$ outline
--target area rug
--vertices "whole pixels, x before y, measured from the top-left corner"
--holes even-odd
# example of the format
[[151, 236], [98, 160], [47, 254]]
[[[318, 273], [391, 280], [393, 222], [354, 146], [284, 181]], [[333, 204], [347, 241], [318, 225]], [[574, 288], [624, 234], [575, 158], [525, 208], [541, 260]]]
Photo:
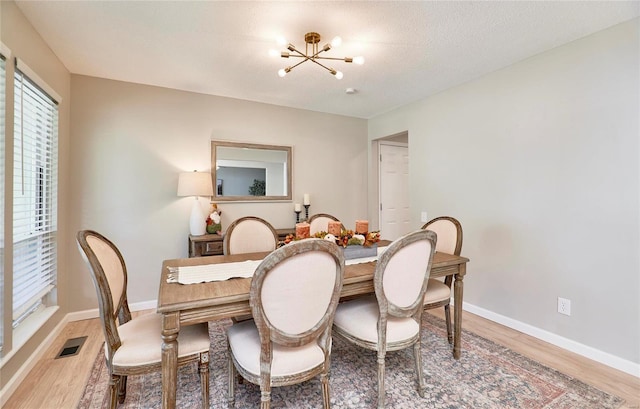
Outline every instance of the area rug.
[[[428, 390], [424, 399], [418, 395], [411, 348], [386, 354], [386, 408], [455, 409], [504, 409], [511, 408], [534, 409], [618, 409], [624, 402], [621, 398], [608, 394], [468, 331], [462, 331], [462, 357], [458, 360], [453, 359], [450, 345], [446, 341], [445, 321], [430, 314], [424, 314], [423, 322], [422, 355]], [[359, 348], [339, 339], [335, 339], [332, 353], [330, 387], [332, 408], [375, 408], [377, 399], [377, 365], [375, 352]], [[231, 321], [209, 322], [211, 342], [210, 385], [210, 408], [227, 408], [227, 359], [225, 329]], [[316, 379], [297, 385], [272, 389], [272, 408], [318, 408], [322, 406], [320, 382]], [[159, 408], [161, 404], [161, 380], [160, 373], [128, 378], [126, 402], [118, 408]], [[88, 382], [78, 407], [84, 409], [108, 408], [106, 393], [108, 378], [103, 356], [99, 354], [96, 359]], [[201, 408], [199, 375], [195, 364], [178, 369], [177, 408]], [[258, 408], [260, 404], [260, 389], [255, 385], [246, 382], [236, 387], [236, 408]]]

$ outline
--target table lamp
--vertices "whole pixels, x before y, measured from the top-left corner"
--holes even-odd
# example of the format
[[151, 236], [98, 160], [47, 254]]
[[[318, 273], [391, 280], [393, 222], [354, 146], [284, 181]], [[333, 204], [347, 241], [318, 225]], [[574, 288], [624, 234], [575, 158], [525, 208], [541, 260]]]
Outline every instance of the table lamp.
[[177, 196], [195, 196], [190, 217], [190, 233], [193, 235], [204, 235], [206, 231], [206, 219], [199, 201], [199, 196], [213, 196], [212, 178], [210, 173], [193, 171], [194, 172], [184, 172], [179, 174]]

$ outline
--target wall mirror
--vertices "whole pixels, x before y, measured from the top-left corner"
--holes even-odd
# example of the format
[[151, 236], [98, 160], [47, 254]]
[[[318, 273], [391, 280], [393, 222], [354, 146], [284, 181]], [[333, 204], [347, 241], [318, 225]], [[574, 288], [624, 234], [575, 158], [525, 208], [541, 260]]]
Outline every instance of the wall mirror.
[[211, 170], [214, 187], [214, 193], [213, 200], [217, 202], [228, 201], [265, 201], [292, 200], [291, 185], [291, 174], [292, 152], [291, 147], [220, 141], [211, 141]]

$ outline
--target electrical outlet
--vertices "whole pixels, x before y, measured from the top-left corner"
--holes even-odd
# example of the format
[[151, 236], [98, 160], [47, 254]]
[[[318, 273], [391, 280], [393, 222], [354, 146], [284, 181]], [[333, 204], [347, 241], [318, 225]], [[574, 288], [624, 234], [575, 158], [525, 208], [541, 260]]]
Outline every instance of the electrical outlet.
[[558, 296], [558, 300], [557, 309], [559, 313], [569, 316], [571, 315], [571, 300], [559, 297]]
[[426, 211], [422, 211], [421, 214], [421, 222], [426, 223], [428, 221], [427, 217], [427, 213]]

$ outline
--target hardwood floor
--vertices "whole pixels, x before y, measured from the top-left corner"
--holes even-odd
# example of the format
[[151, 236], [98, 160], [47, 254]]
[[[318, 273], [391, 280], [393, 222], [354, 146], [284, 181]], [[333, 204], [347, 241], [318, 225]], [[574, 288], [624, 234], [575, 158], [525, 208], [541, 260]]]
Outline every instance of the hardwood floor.
[[[45, 356], [19, 387], [4, 407], [8, 409], [20, 408], [25, 409], [51, 408], [60, 409], [75, 408], [81, 396], [93, 362], [103, 343], [103, 335], [98, 319], [68, 323], [63, 332], [49, 348]], [[509, 348], [546, 365], [609, 393], [619, 396], [627, 401], [622, 409], [640, 409], [640, 379], [608, 367], [529, 336], [464, 311], [463, 327], [468, 330]], [[88, 338], [78, 355], [59, 359], [53, 359], [67, 339], [86, 335]], [[442, 309], [438, 309], [431, 313], [442, 317]]]

